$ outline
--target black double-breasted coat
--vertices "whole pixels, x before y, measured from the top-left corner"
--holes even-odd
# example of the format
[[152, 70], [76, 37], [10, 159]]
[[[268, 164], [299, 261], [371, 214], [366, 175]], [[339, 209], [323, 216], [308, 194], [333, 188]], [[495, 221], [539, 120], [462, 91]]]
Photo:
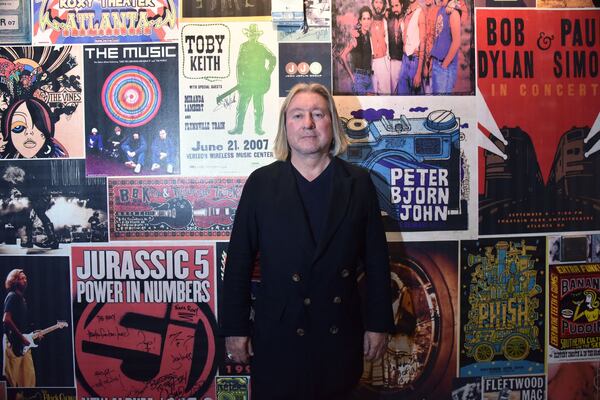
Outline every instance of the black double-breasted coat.
[[[255, 171], [248, 178], [241, 197], [228, 250], [224, 281], [224, 292], [219, 319], [222, 336], [251, 336], [254, 353], [251, 363], [253, 400], [291, 399], [325, 399], [354, 387], [361, 376], [364, 331], [386, 332], [393, 328], [387, 246], [374, 187], [367, 172], [333, 157], [332, 185], [326, 218], [318, 244], [314, 241], [290, 162], [279, 161]], [[259, 253], [261, 282], [256, 298], [254, 324], [250, 320], [250, 281], [253, 263]], [[360, 272], [365, 272], [365, 290], [359, 293], [357, 277]]]

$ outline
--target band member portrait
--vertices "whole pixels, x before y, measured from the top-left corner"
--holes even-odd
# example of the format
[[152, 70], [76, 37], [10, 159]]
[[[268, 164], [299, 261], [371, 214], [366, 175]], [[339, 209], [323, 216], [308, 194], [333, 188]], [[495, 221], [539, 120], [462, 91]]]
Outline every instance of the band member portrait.
[[352, 81], [352, 90], [355, 95], [364, 95], [373, 93], [372, 68], [372, 51], [370, 30], [373, 17], [373, 13], [368, 6], [363, 6], [358, 13], [358, 20], [356, 36], [352, 38], [341, 54], [341, 60], [345, 69], [349, 75]]
[[100, 154], [104, 151], [104, 147], [102, 135], [98, 131], [96, 127], [92, 128], [88, 137], [87, 145], [88, 151]]
[[115, 126], [113, 133], [108, 139], [107, 148], [108, 146], [109, 157], [120, 161], [123, 157], [121, 153], [121, 145], [125, 139], [124, 135], [122, 134], [122, 130], [120, 126]]
[[[274, 150], [277, 161], [252, 173], [244, 186], [233, 227], [224, 274], [224, 293], [220, 318], [221, 335], [225, 336], [227, 357], [234, 362], [251, 364], [252, 396], [262, 400], [347, 400], [362, 376], [363, 359], [372, 360], [382, 357], [390, 332], [394, 328], [388, 250], [376, 193], [368, 172], [338, 158], [348, 145], [332, 97], [324, 85], [301, 83], [292, 88], [282, 105]], [[259, 253], [261, 284], [255, 295], [253, 324], [250, 319], [250, 293], [252, 270]], [[365, 274], [365, 296], [359, 296], [357, 277], [360, 272]]]
[[370, 31], [371, 35], [372, 57], [373, 81], [373, 86], [375, 93], [385, 95], [391, 94], [391, 77], [390, 60], [388, 48], [388, 30], [385, 15], [387, 4], [386, 0], [372, 0], [371, 2], [373, 13], [373, 18]]
[[18, 100], [8, 107], [4, 114], [2, 132], [3, 140], [6, 144], [1, 158], [45, 158], [68, 157], [67, 152], [61, 144], [54, 139], [55, 131], [55, 123], [52, 118], [50, 109], [46, 104], [37, 98], [32, 97], [30, 98]]
[[460, 4], [453, 0], [442, 0], [442, 4], [438, 11], [435, 24], [433, 45], [431, 51], [431, 81], [433, 94], [447, 94], [452, 93], [457, 78], [458, 64], [458, 51], [460, 47], [461, 23], [461, 13]]
[[397, 88], [397, 94], [401, 95], [422, 94], [422, 80], [424, 57], [425, 53], [426, 25], [425, 17], [421, 6], [417, 0], [408, 0], [403, 6], [401, 27], [404, 49], [400, 77]]
[[122, 142], [122, 149], [125, 154], [127, 160], [124, 165], [134, 169], [134, 173], [140, 173], [145, 161], [145, 155], [147, 148], [146, 140], [141, 136], [139, 132], [135, 132]]
[[158, 134], [154, 139], [151, 146], [152, 162], [151, 171], [156, 171], [162, 168], [169, 174], [173, 174], [173, 165], [175, 161], [176, 154], [175, 153], [175, 145], [165, 129], [161, 129]]
[[[27, 303], [24, 296], [27, 285], [27, 277], [22, 269], [13, 269], [8, 274], [5, 281], [5, 287], [8, 292], [4, 302], [3, 323], [4, 334], [3, 339], [3, 374], [11, 387], [35, 387], [36, 381], [36, 376], [31, 351], [26, 351], [23, 355], [23, 348], [32, 344], [24, 335], [25, 331], [28, 327], [27, 312]], [[41, 340], [41, 335], [37, 337]]]

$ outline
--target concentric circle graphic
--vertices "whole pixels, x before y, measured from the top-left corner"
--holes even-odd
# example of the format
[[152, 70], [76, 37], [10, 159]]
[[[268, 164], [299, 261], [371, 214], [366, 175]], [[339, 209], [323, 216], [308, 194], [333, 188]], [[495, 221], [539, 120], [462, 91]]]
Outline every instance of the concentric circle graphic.
[[101, 95], [102, 105], [105, 112], [112, 121], [122, 126], [129, 127], [137, 127], [146, 124], [154, 118], [160, 108], [161, 102], [161, 88], [158, 81], [154, 75], [144, 68], [137, 66], [124, 66], [112, 72], [105, 81], [103, 86]]

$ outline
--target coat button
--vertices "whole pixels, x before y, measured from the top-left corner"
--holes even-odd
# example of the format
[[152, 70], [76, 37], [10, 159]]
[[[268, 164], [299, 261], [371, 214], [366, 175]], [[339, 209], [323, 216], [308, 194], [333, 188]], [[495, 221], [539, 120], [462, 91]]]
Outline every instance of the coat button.
[[342, 302], [342, 298], [339, 296], [337, 296], [333, 298], [333, 303], [338, 304], [340, 304]]
[[332, 325], [329, 330], [332, 335], [333, 335], [337, 334], [339, 330], [337, 326], [333, 325]]
[[305, 332], [304, 329], [300, 328], [299, 327], [296, 331], [297, 335], [300, 336], [304, 336]]
[[344, 278], [347, 278], [350, 274], [349, 270], [344, 268], [341, 272], [341, 276]]
[[292, 274], [292, 277], [291, 277], [294, 282], [299, 282], [301, 279], [300, 275], [297, 273]]
[[304, 299], [303, 302], [305, 306], [309, 306], [311, 303], [311, 299], [307, 297], [307, 298]]

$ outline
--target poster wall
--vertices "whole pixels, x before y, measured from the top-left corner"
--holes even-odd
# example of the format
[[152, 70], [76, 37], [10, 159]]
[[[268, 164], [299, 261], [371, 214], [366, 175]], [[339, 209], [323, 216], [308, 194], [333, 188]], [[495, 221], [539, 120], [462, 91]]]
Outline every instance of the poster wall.
[[182, 72], [180, 82], [180, 97], [183, 110], [181, 114], [181, 149], [182, 175], [226, 176], [245, 175], [250, 171], [274, 161], [272, 148], [277, 128], [278, 118], [274, 110], [278, 110], [277, 40], [271, 22], [260, 23], [232, 22], [228, 23], [186, 24], [181, 29], [181, 42]]
[[214, 378], [217, 368], [217, 355], [222, 354], [221, 343], [217, 336], [215, 314], [215, 262], [214, 244], [192, 244], [152, 246], [139, 245], [102, 247], [92, 246], [73, 246], [71, 258], [75, 354], [78, 398], [93, 397], [191, 397], [205, 400], [217, 398]]

